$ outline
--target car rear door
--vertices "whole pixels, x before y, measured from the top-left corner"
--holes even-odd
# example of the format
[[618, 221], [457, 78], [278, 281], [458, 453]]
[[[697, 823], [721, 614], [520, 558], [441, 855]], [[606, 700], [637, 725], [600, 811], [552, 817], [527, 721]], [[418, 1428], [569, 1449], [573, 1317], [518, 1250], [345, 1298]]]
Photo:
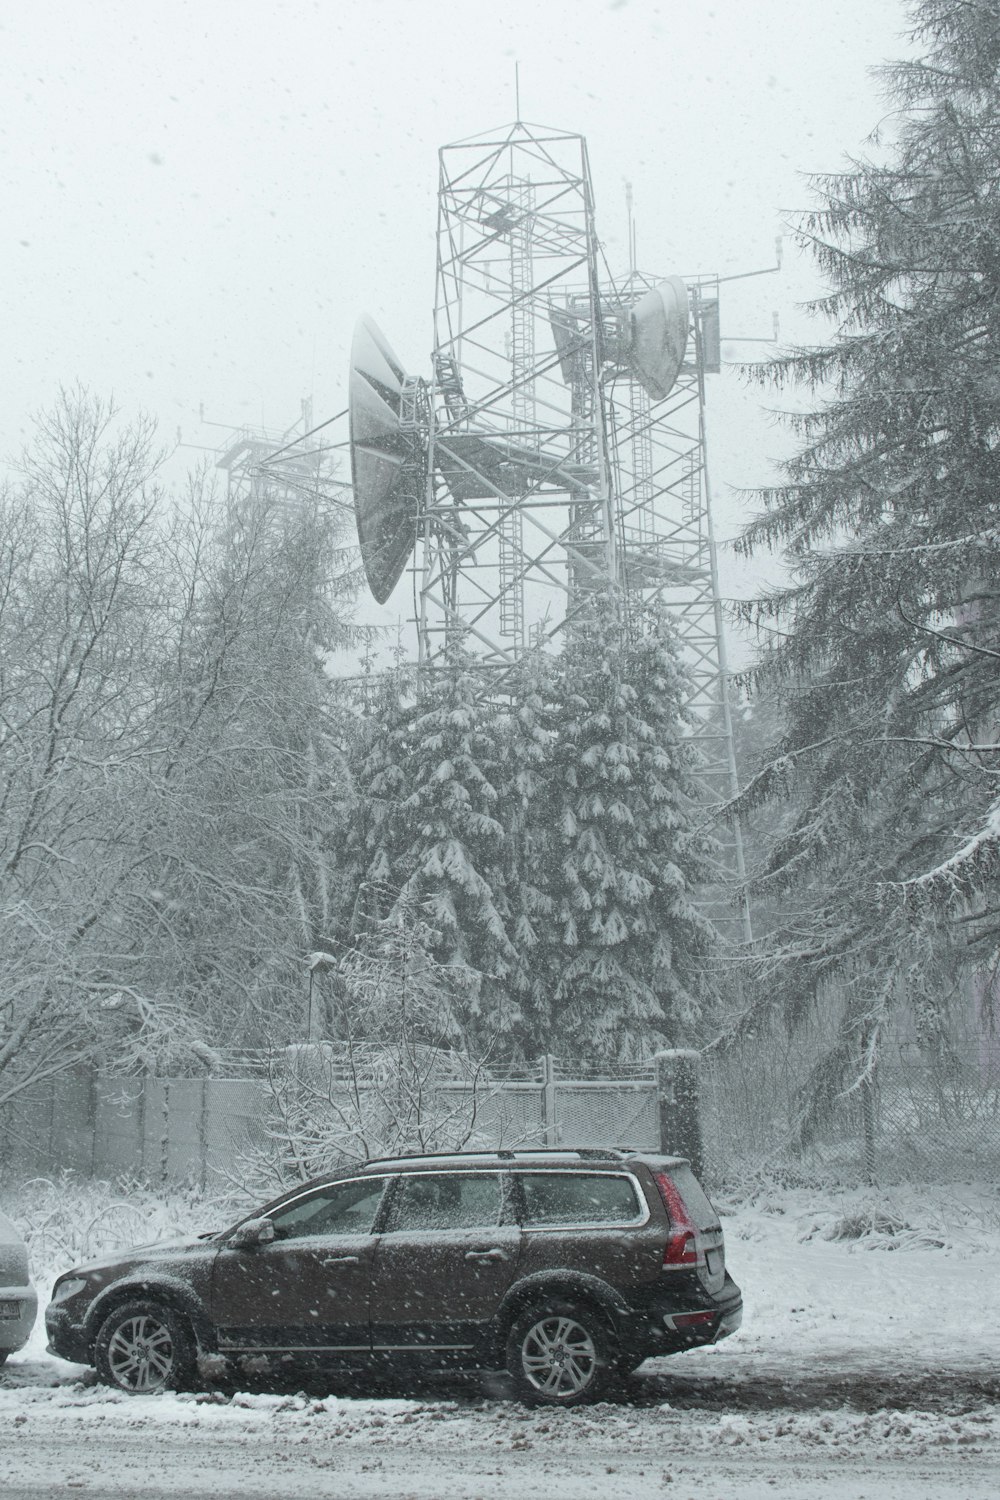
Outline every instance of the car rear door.
[[212, 1273], [211, 1312], [222, 1352], [313, 1354], [363, 1352], [370, 1351], [369, 1308], [373, 1259], [376, 1242], [373, 1228], [387, 1178], [365, 1177], [310, 1190], [287, 1202], [269, 1215], [275, 1231], [274, 1241], [241, 1248], [223, 1247], [216, 1258]]
[[516, 1175], [521, 1201], [523, 1239], [518, 1277], [558, 1268], [594, 1275], [625, 1292], [660, 1281], [664, 1240], [663, 1226], [652, 1219], [649, 1206], [634, 1176], [626, 1171], [585, 1171], [555, 1168], [519, 1171]]
[[510, 1184], [506, 1174], [496, 1171], [419, 1171], [398, 1178], [375, 1254], [371, 1307], [373, 1350], [446, 1353], [477, 1348], [517, 1270], [520, 1236], [510, 1202]]

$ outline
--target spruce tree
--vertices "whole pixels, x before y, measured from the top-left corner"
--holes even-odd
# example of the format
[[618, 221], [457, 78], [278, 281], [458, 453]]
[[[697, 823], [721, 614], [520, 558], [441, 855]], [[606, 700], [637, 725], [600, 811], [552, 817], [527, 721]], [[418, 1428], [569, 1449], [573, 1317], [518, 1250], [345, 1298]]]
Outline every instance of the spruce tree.
[[[1000, 519], [1000, 389], [995, 368], [1000, 325], [1000, 9], [995, 0], [924, 0], [910, 8], [920, 58], [884, 70], [895, 114], [887, 145], [875, 139], [871, 157], [814, 182], [820, 203], [800, 227], [830, 288], [816, 309], [837, 323], [833, 342], [793, 353], [763, 372], [766, 380], [797, 383], [815, 398], [812, 409], [791, 419], [800, 444], [743, 540], [747, 551], [780, 546], [791, 569], [791, 579], [747, 612], [767, 626], [773, 643], [758, 666], [761, 682], [782, 697], [787, 727], [744, 797], [752, 805], [791, 793], [797, 811], [769, 851], [759, 886], [786, 904], [787, 918], [761, 952], [761, 998], [795, 1015], [818, 993], [843, 1005], [840, 1043], [822, 1067], [830, 1088], [871, 1065], [882, 1029], [900, 997], [933, 1006], [952, 942], [987, 957], [996, 949], [995, 874], [1000, 857], [996, 744]], [[942, 921], [949, 903], [960, 924]]]
[[556, 835], [551, 816], [549, 774], [555, 733], [554, 710], [557, 677], [554, 659], [543, 651], [533, 651], [522, 658], [507, 684], [509, 697], [501, 722], [504, 738], [503, 777], [500, 787], [500, 804], [506, 832], [506, 887], [508, 894], [508, 929], [517, 958], [509, 978], [518, 1013], [518, 1025], [511, 1039], [521, 1058], [533, 1060], [553, 1047], [553, 1001], [559, 974], [558, 946], [552, 942], [552, 924], [555, 907], [551, 876]]
[[434, 932], [433, 957], [438, 964], [465, 965], [478, 979], [459, 1022], [467, 1040], [480, 1051], [510, 1031], [516, 1020], [507, 982], [517, 960], [506, 926], [508, 907], [505, 877], [505, 830], [498, 816], [501, 741], [497, 710], [483, 697], [481, 675], [460, 642], [452, 644], [443, 667], [420, 670], [410, 684], [414, 695], [409, 701], [396, 690], [395, 704], [375, 732], [356, 776], [364, 887], [419, 909]]
[[632, 645], [622, 622], [622, 602], [613, 590], [595, 595], [587, 614], [575, 625], [558, 664], [544, 815], [549, 832], [537, 885], [548, 889], [553, 901], [548, 969], [556, 975], [552, 1005], [557, 1050], [597, 1062], [638, 1057], [658, 1042], [680, 1043], [689, 1036], [698, 1014], [699, 959], [713, 935], [692, 904], [691, 891], [705, 875], [706, 842], [693, 831], [700, 819], [693, 795], [691, 749], [683, 740], [682, 679], [673, 635], [662, 612]]
[[711, 821], [695, 779], [697, 751], [686, 733], [688, 684], [679, 658], [677, 633], [661, 600], [654, 599], [646, 606], [627, 654], [629, 675], [635, 691], [635, 797], [633, 807], [637, 867], [651, 887], [650, 901], [656, 938], [653, 949], [653, 972], [667, 1044], [681, 1044], [696, 1038], [708, 992], [705, 967], [718, 942], [718, 933], [698, 909], [698, 897], [711, 882], [719, 853], [709, 827]]

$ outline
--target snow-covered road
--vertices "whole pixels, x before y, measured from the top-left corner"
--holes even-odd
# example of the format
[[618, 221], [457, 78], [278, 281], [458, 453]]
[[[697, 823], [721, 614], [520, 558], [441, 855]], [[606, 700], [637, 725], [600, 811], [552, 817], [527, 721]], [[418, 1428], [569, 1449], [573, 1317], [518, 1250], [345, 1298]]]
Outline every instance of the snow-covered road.
[[85, 1372], [47, 1356], [41, 1331], [0, 1376], [0, 1492], [6, 1500], [85, 1494], [107, 1500], [224, 1500], [259, 1493], [275, 1497], [391, 1497], [395, 1500], [631, 1500], [669, 1496], [690, 1500], [748, 1500], [782, 1495], [800, 1500], [975, 1500], [1000, 1493], [1000, 1238], [992, 1190], [949, 1211], [945, 1200], [936, 1209], [939, 1227], [898, 1234], [894, 1251], [879, 1241], [824, 1240], [832, 1212], [803, 1196], [785, 1195], [725, 1217], [729, 1259], [747, 1299], [742, 1333], [717, 1347], [648, 1365], [614, 1401], [566, 1413], [528, 1411], [506, 1397], [499, 1381], [485, 1393], [475, 1382], [378, 1391], [342, 1381], [284, 1394], [250, 1393], [124, 1398], [80, 1378]]
[[778, 1496], [919, 1500], [995, 1498], [1000, 1486], [1000, 1418], [983, 1408], [957, 1416], [903, 1412], [858, 1413], [847, 1410], [723, 1414], [614, 1404], [555, 1414], [529, 1413], [510, 1403], [439, 1400], [350, 1400], [242, 1396], [218, 1406], [182, 1398], [117, 1401], [106, 1395], [79, 1393], [73, 1402], [30, 1402], [13, 1418], [4, 1410], [1, 1471], [4, 1500], [80, 1493], [108, 1500], [203, 1500], [262, 1494], [275, 1497], [335, 1496], [340, 1500], [373, 1496], [427, 1500], [624, 1500], [666, 1495], [701, 1500]]

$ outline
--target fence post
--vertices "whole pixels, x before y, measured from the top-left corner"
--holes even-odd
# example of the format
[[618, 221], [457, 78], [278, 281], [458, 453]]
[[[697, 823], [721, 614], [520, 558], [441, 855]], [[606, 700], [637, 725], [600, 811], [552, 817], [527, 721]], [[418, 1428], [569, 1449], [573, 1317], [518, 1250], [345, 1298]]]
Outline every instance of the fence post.
[[147, 1074], [141, 1074], [140, 1078], [138, 1098], [137, 1125], [139, 1153], [139, 1170], [141, 1176], [145, 1177], [147, 1152], [146, 1145], [147, 1096], [146, 1082]]
[[554, 1055], [546, 1054], [543, 1058], [543, 1095], [542, 1100], [545, 1143], [546, 1147], [557, 1147], [559, 1132], [556, 1116], [555, 1061]]
[[876, 1121], [875, 1083], [873, 1078], [869, 1072], [861, 1080], [860, 1095], [862, 1130], [863, 1164], [863, 1173], [866, 1186], [875, 1186], [877, 1181]]
[[169, 1179], [169, 1161], [171, 1110], [171, 1086], [169, 1077], [163, 1080], [163, 1091], [161, 1103], [161, 1114], [159, 1147], [160, 1161], [160, 1181], [165, 1184]]
[[699, 1177], [703, 1174], [704, 1160], [700, 1104], [700, 1052], [684, 1049], [671, 1049], [658, 1052], [655, 1056], [660, 1143], [663, 1153], [686, 1157]]
[[96, 1068], [92, 1063], [89, 1068], [88, 1099], [88, 1125], [90, 1133], [90, 1176], [92, 1180], [97, 1176], [98, 1138], [99, 1101], [98, 1090], [98, 1081]]
[[48, 1160], [45, 1170], [55, 1175], [64, 1164], [62, 1160], [55, 1162], [55, 1133], [58, 1108], [58, 1101], [57, 1097], [59, 1080], [58, 1076], [49, 1079], [49, 1099], [48, 1148], [47, 1152]]
[[201, 1081], [198, 1129], [199, 1183], [201, 1190], [205, 1190], [207, 1181], [208, 1129], [207, 1115], [208, 1111], [208, 1081], [204, 1076]]

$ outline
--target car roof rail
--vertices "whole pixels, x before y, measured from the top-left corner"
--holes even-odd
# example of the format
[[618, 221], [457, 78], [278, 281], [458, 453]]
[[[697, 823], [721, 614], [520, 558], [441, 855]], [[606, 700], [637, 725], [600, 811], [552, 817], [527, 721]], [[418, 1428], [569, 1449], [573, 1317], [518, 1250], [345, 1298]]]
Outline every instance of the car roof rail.
[[394, 1163], [475, 1158], [508, 1161], [514, 1161], [520, 1158], [555, 1157], [576, 1157], [582, 1160], [605, 1161], [618, 1161], [629, 1155], [638, 1154], [638, 1148], [624, 1145], [613, 1147], [567, 1146], [549, 1147], [524, 1146], [519, 1148], [507, 1148], [401, 1153], [395, 1156], [372, 1159], [359, 1165], [359, 1171], [390, 1168]]

